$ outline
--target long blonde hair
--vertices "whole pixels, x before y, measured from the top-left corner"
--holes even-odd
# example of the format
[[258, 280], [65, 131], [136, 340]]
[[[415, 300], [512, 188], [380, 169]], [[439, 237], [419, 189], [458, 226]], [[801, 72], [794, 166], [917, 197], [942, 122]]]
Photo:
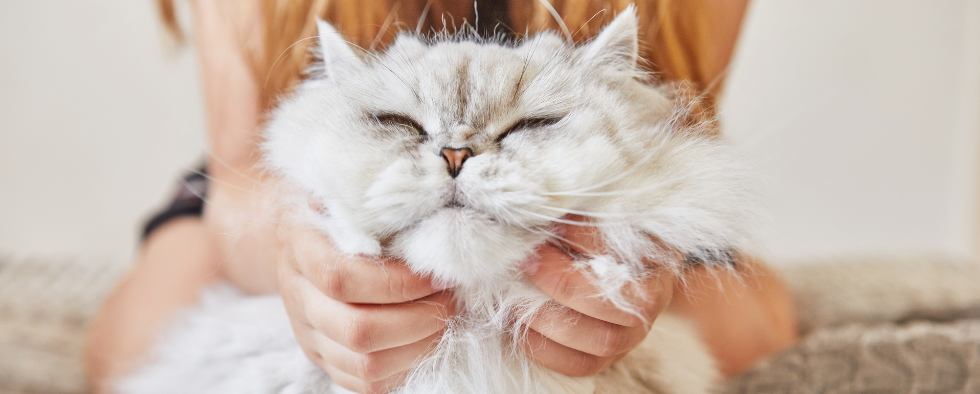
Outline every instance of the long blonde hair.
[[[628, 4], [635, 3], [640, 22], [642, 55], [648, 65], [662, 80], [687, 83], [697, 91], [708, 91], [705, 102], [710, 105], [713, 93], [718, 93], [735, 37], [726, 37], [721, 29], [737, 32], [742, 9], [736, 9], [738, 14], [718, 18], [718, 0], [550, 0], [549, 4], [560, 17], [556, 19], [547, 5], [539, 0], [506, 0], [511, 24], [510, 29], [519, 35], [544, 30], [563, 30], [578, 42], [586, 41]], [[260, 0], [265, 33], [260, 52], [251, 56], [254, 76], [259, 83], [266, 108], [274, 104], [277, 97], [288, 94], [301, 79], [311, 60], [308, 50], [316, 33], [315, 17], [333, 23], [352, 44], [368, 49], [382, 48], [393, 40], [398, 31], [419, 29], [425, 31], [458, 28], [464, 20], [473, 21], [476, 17], [473, 4], [465, 0]], [[160, 13], [168, 27], [179, 36], [173, 0], [159, 0]], [[736, 22], [734, 30], [724, 24]]]

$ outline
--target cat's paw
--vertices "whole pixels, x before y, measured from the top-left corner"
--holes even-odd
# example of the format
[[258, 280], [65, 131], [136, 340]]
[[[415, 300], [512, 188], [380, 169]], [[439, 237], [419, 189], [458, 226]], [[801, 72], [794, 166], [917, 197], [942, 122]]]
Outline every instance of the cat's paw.
[[382, 254], [382, 247], [379, 241], [362, 230], [345, 224], [343, 220], [328, 219], [320, 222], [318, 227], [329, 236], [331, 240], [337, 248], [345, 254], [360, 255], [378, 256]]
[[347, 233], [331, 232], [329, 235], [342, 252], [347, 254], [362, 255], [377, 256], [382, 254], [382, 247], [379, 241], [366, 235], [355, 234], [354, 232]]

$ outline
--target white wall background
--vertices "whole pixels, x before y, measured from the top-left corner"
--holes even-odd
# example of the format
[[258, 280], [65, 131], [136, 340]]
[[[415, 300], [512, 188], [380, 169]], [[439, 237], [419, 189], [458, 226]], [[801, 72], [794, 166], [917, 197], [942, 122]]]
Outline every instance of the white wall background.
[[168, 52], [152, 0], [1, 0], [0, 5], [0, 253], [13, 253], [19, 256], [81, 256], [98, 259], [129, 260], [134, 249], [140, 221], [171, 193], [177, 174], [203, 157], [205, 142], [203, 110], [193, 51]]
[[936, 254], [967, 257], [974, 249], [980, 140], [980, 0], [758, 0], [749, 11], [722, 105], [726, 131], [743, 146], [768, 178], [773, 201], [771, 227], [762, 235], [763, 246], [775, 261], [798, 261], [820, 256], [895, 254]]
[[[975, 190], [980, 180], [980, 0], [757, 0], [749, 13], [723, 105], [723, 117], [729, 133], [754, 160], [771, 185], [773, 221], [760, 240], [762, 249], [778, 262], [792, 262], [830, 254], [931, 253], [960, 256], [973, 251], [980, 201]], [[151, 0], [1, 0], [0, 5], [0, 252], [24, 256], [75, 256], [122, 261], [131, 260], [140, 221], [171, 192], [176, 176], [205, 156], [204, 117], [192, 51], [168, 52]]]

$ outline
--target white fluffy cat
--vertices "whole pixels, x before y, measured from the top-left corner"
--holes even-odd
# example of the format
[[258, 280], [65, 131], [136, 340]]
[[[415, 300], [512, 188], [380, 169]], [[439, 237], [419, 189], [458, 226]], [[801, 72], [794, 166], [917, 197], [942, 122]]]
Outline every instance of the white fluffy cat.
[[[599, 295], [630, 311], [635, 283], [659, 272], [680, 272], [686, 262], [668, 256], [685, 255], [688, 262], [723, 263], [742, 242], [746, 224], [753, 219], [754, 194], [744, 170], [709, 123], [691, 121], [688, 105], [665, 87], [653, 87], [638, 66], [637, 20], [633, 8], [627, 8], [592, 41], [579, 47], [551, 33], [541, 33], [514, 44], [457, 35], [427, 40], [404, 33], [383, 53], [355, 53], [329, 24], [320, 23], [321, 62], [312, 76], [275, 110], [265, 132], [264, 154], [267, 167], [293, 186], [291, 200], [313, 199], [322, 209], [296, 208], [347, 253], [399, 256], [416, 272], [454, 284], [458, 316], [452, 318], [444, 336], [430, 356], [419, 361], [398, 394], [593, 393], [706, 393], [719, 378], [711, 359], [691, 327], [669, 313], [661, 316], [642, 345], [598, 377], [571, 378], [534, 365], [514, 342], [522, 334], [521, 325], [550, 300], [523, 276], [520, 266], [541, 242], [555, 242], [554, 226], [573, 214], [585, 216], [608, 248], [604, 255], [578, 257], [577, 267], [590, 275], [603, 291]], [[188, 312], [158, 347], [149, 365], [119, 385], [121, 393], [340, 393], [323, 372], [308, 362], [294, 339], [279, 297], [245, 297], [225, 289], [210, 291], [197, 309]]]

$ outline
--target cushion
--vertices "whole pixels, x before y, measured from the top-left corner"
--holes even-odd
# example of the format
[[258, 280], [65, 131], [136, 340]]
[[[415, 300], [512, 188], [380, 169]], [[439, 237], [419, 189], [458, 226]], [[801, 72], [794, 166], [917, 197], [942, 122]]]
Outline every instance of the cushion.
[[[804, 338], [798, 345], [771, 358], [726, 385], [725, 393], [980, 393], [980, 265], [933, 258], [873, 258], [865, 259], [841, 259], [788, 266], [781, 270], [795, 298]], [[50, 261], [16, 259], [0, 256], [0, 394], [87, 394], [84, 377], [83, 355], [85, 332], [99, 304], [127, 267], [103, 262], [74, 260]]]
[[100, 262], [68, 260], [56, 261], [20, 260], [0, 257], [0, 394], [82, 394], [86, 392], [82, 359], [85, 334], [88, 324], [105, 295], [125, 268]]

